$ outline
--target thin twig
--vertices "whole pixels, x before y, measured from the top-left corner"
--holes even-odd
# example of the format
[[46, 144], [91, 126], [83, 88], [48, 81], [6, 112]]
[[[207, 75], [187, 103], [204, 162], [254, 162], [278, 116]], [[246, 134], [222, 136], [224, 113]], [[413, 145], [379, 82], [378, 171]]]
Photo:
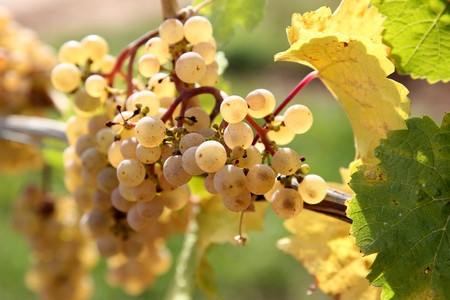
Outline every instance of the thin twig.
[[9, 131], [9, 134], [25, 134], [32, 137], [45, 137], [67, 142], [67, 139], [65, 133], [65, 123], [45, 118], [28, 116], [18, 115], [11, 115], [7, 116], [0, 117], [0, 132], [4, 133]]

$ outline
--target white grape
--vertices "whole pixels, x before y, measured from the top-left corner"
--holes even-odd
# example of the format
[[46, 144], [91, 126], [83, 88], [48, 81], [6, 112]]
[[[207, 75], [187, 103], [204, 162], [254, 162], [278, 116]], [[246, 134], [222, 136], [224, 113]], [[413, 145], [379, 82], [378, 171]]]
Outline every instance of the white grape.
[[179, 149], [182, 154], [189, 148], [198, 146], [203, 143], [205, 139], [201, 134], [194, 132], [187, 134], [181, 138], [179, 145]]
[[228, 147], [232, 149], [236, 146], [240, 146], [246, 149], [252, 145], [253, 139], [253, 131], [249, 125], [243, 122], [238, 122], [240, 123], [229, 124], [226, 128], [223, 135], [225, 143]]
[[237, 166], [241, 168], [249, 168], [253, 166], [254, 165], [263, 163], [262, 162], [262, 158], [261, 153], [255, 146], [251, 146], [246, 149], [245, 150], [245, 154], [241, 157], [238, 160]]
[[239, 212], [243, 211], [247, 209], [251, 203], [252, 198], [251, 194], [248, 190], [244, 188], [238, 195], [234, 196], [224, 196], [222, 199], [225, 207], [229, 210], [235, 212]]
[[262, 195], [270, 191], [274, 184], [276, 179], [276, 175], [272, 168], [265, 164], [258, 164], [251, 167], [248, 172], [246, 176], [246, 186], [248, 190], [254, 194], [258, 195]]
[[161, 156], [161, 148], [158, 146], [150, 148], [144, 146], [140, 144], [138, 144], [136, 148], [136, 155], [139, 160], [143, 163], [147, 164], [151, 164], [157, 162]]
[[84, 88], [81, 88], [76, 91], [74, 95], [73, 104], [74, 102], [74, 107], [78, 114], [86, 115], [87, 116], [91, 115], [100, 107], [101, 103], [100, 98], [90, 96]]
[[105, 89], [107, 85], [106, 79], [102, 76], [96, 74], [92, 75], [91, 75], [86, 79], [85, 84], [85, 89], [89, 96], [94, 97], [100, 97], [105, 93]]
[[321, 202], [325, 197], [327, 193], [327, 185], [324, 179], [320, 176], [313, 174], [309, 174], [311, 175], [306, 175], [300, 183], [299, 182], [298, 191], [302, 197], [305, 203], [312, 204], [317, 204]]
[[183, 24], [177, 19], [168, 19], [166, 20], [160, 24], [159, 29], [159, 34], [162, 40], [168, 44], [175, 44], [183, 40], [184, 36]]
[[120, 163], [120, 162], [124, 160], [124, 158], [121, 152], [121, 145], [122, 141], [114, 141], [109, 147], [107, 154], [108, 161], [113, 167], [117, 168]]
[[108, 53], [109, 49], [109, 47], [107, 41], [102, 37], [97, 35], [88, 35], [81, 40], [81, 44], [84, 55], [89, 58], [94, 62], [99, 60]]
[[229, 96], [223, 100], [220, 106], [220, 112], [222, 117], [226, 122], [231, 123], [238, 123], [242, 121], [246, 117], [248, 110], [248, 106], [246, 101], [242, 97], [236, 96]]
[[[210, 124], [210, 118], [208, 114], [203, 108], [199, 107], [192, 107], [188, 109], [187, 109], [184, 115], [185, 119], [189, 119], [189, 121], [185, 120], [184, 125], [185, 128], [190, 132], [196, 131], [203, 128], [208, 128]], [[194, 122], [191, 125], [190, 122]]]
[[248, 114], [254, 118], [262, 118], [273, 112], [274, 109], [276, 105], [276, 101], [275, 98], [271, 92], [267, 90], [263, 89], [258, 89], [253, 92], [258, 92], [264, 96], [264, 105], [261, 109], [255, 110], [249, 109]]
[[163, 122], [159, 118], [151, 116], [147, 116], [142, 118], [136, 123], [135, 132], [135, 136], [139, 143], [146, 147], [152, 148], [157, 146], [165, 139], [166, 128]]
[[272, 166], [275, 172], [279, 173], [283, 175], [289, 175], [293, 174], [300, 168], [301, 164], [300, 158], [296, 151], [292, 149], [288, 148], [279, 148], [274, 155], [272, 159]]
[[286, 126], [281, 125], [283, 121], [283, 117], [278, 115], [272, 123], [272, 125], [276, 125], [274, 126], [280, 125], [279, 130], [277, 131], [273, 130], [269, 130], [267, 133], [268, 138], [273, 141], [277, 143], [279, 145], [285, 145], [289, 143], [294, 139], [295, 135], [295, 133], [290, 129]]
[[175, 64], [175, 71], [178, 78], [184, 82], [189, 83], [194, 83], [200, 80], [205, 75], [206, 71], [206, 64], [204, 60], [200, 54], [193, 52], [186, 52], [180, 56], [177, 60]]
[[185, 184], [186, 185], [178, 186], [177, 188], [170, 190], [166, 190], [161, 192], [161, 198], [164, 204], [164, 206], [172, 210], [178, 210], [184, 207], [185, 207], [189, 200], [190, 196], [190, 190], [189, 185]]
[[59, 90], [65, 92], [71, 92], [76, 89], [81, 81], [81, 73], [77, 66], [69, 63], [60, 63], [54, 67], [51, 73], [51, 81], [54, 87]]
[[227, 158], [227, 154], [225, 149], [223, 145], [216, 141], [207, 141], [198, 146], [195, 154], [195, 158], [198, 166], [203, 170], [208, 173], [212, 173], [217, 171], [225, 165]]
[[213, 44], [212, 44], [208, 42], [202, 42], [195, 44], [192, 50], [192, 51], [197, 53], [201, 55], [203, 58], [207, 66], [208, 65], [215, 61], [216, 49]]
[[242, 170], [236, 166], [230, 165], [226, 165], [219, 169], [214, 176], [214, 186], [215, 190], [223, 196], [231, 197], [232, 196], [237, 196], [245, 187], [245, 176]]
[[186, 21], [184, 25], [184, 35], [187, 41], [193, 44], [197, 44], [197, 43], [209, 41], [212, 36], [213, 29], [211, 24], [207, 18], [200, 16], [193, 16]]
[[117, 166], [117, 177], [122, 184], [129, 187], [133, 187], [141, 184], [144, 179], [146, 175], [146, 170], [143, 164], [139, 161], [135, 159], [125, 159]]
[[163, 173], [166, 180], [171, 184], [176, 186], [180, 186], [189, 182], [192, 177], [192, 175], [186, 172], [183, 167], [182, 160], [182, 155], [175, 155], [169, 157], [164, 163], [163, 169]]
[[155, 219], [159, 217], [162, 213], [164, 208], [164, 206], [163, 202], [161, 198], [157, 196], [155, 196], [151, 201], [143, 202], [138, 202], [136, 206], [138, 213], [142, 218], [147, 219]]
[[206, 71], [204, 76], [199, 80], [196, 82], [201, 86], [214, 86], [218, 81], [219, 76], [218, 69], [210, 65], [209, 64], [206, 68]]
[[245, 99], [248, 105], [250, 110], [257, 111], [263, 109], [265, 104], [265, 99], [264, 94], [257, 90], [250, 92]]
[[274, 193], [272, 197], [271, 204], [272, 209], [275, 214], [279, 217], [286, 219], [294, 217], [300, 213], [303, 207], [303, 201], [300, 195], [296, 190], [287, 188], [281, 188]]
[[157, 57], [151, 54], [145, 54], [139, 59], [138, 63], [138, 67], [139, 73], [143, 76], [148, 78], [151, 77], [159, 72], [160, 68], [160, 63]]
[[124, 139], [122, 142], [120, 150], [124, 158], [130, 158], [137, 159], [136, 152], [136, 150], [138, 143], [135, 137], [129, 137], [131, 138]]
[[58, 54], [59, 61], [63, 63], [68, 63], [81, 65], [85, 63], [86, 58], [83, 53], [82, 47], [80, 42], [72, 40], [65, 43], [60, 47]]
[[145, 179], [142, 183], [134, 187], [132, 187], [131, 191], [134, 198], [139, 202], [143, 202], [150, 201], [155, 197], [156, 193], [156, 187], [155, 183], [151, 180], [147, 179]]
[[204, 186], [207, 191], [211, 194], [218, 194], [214, 186], [214, 174], [212, 173], [207, 175], [204, 181]]
[[154, 37], [150, 39], [149, 39], [145, 45], [145, 50], [146, 54], [151, 54], [155, 56], [159, 61], [160, 65], [161, 65], [165, 64], [168, 60], [170, 56], [169, 47], [170, 46], [159, 37]]
[[192, 147], [188, 149], [183, 153], [182, 158], [182, 165], [184, 170], [191, 175], [199, 175], [204, 173], [204, 172], [197, 164], [195, 158], [195, 154], [198, 147], [196, 146], [197, 147]]
[[150, 110], [148, 111], [147, 115], [150, 116], [155, 116], [157, 113], [160, 106], [160, 103], [155, 93], [151, 91], [145, 90], [134, 93], [128, 99], [126, 104], [127, 110], [134, 111], [136, 108], [136, 104], [140, 104], [142, 109], [146, 107]]
[[311, 128], [313, 121], [313, 116], [310, 110], [306, 106], [298, 104], [295, 104], [287, 109], [284, 115], [284, 122], [287, 128], [292, 131], [296, 134], [301, 134], [307, 132]]

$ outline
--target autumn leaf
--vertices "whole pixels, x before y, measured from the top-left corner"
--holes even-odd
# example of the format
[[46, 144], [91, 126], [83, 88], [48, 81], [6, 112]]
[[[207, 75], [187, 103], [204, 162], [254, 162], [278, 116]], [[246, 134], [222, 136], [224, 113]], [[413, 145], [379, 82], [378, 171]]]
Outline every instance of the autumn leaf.
[[286, 221], [285, 226], [293, 235], [278, 241], [277, 246], [285, 252], [292, 255], [303, 264], [306, 269], [314, 276], [317, 284], [323, 292], [340, 299], [379, 299], [380, 289], [370, 286], [365, 278], [369, 270], [369, 265], [373, 262], [373, 257], [367, 257], [363, 259], [358, 247], [354, 245], [354, 238], [349, 236], [350, 224], [340, 221], [336, 221], [334, 218], [306, 210], [296, 217]]
[[446, 114], [440, 129], [429, 117], [408, 119], [407, 124], [408, 129], [391, 131], [376, 150], [375, 154], [381, 163], [377, 165], [363, 165], [352, 177], [351, 186], [358, 196], [349, 202], [348, 214], [353, 220], [352, 233], [356, 238], [356, 243], [366, 255], [378, 253], [368, 276], [371, 283], [383, 287], [382, 299], [414, 299], [437, 298], [443, 299], [450, 295], [450, 271], [449, 262], [450, 244], [449, 240], [450, 232], [448, 224], [450, 219], [450, 114]]

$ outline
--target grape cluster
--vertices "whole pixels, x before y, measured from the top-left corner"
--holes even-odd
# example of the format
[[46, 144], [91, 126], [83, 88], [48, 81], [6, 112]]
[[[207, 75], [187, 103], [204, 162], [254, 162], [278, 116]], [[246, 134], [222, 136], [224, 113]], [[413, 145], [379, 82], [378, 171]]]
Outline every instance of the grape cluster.
[[26, 236], [31, 249], [32, 265], [26, 275], [26, 285], [39, 296], [39, 299], [59, 299], [82, 300], [89, 298], [93, 288], [93, 282], [88, 272], [97, 263], [97, 256], [92, 246], [80, 232], [78, 226], [79, 217], [77, 208], [71, 198], [67, 197], [57, 198], [44, 192], [35, 186], [28, 186], [21, 197], [15, 202], [12, 222], [15, 229]]
[[[57, 89], [71, 94], [76, 115], [68, 120], [66, 132], [70, 146], [64, 153], [67, 187], [85, 213], [82, 222], [87, 232], [96, 238], [100, 253], [111, 260], [110, 278], [114, 283], [124, 284], [128, 291], [137, 293], [154, 280], [154, 276], [167, 270], [170, 259], [164, 247], [164, 238], [169, 234], [183, 229], [189, 219], [190, 189], [188, 184], [193, 176], [203, 176], [206, 190], [222, 196], [225, 207], [234, 212], [251, 211], [253, 201], [266, 199], [271, 203], [274, 213], [283, 218], [293, 217], [301, 211], [304, 202], [315, 204], [322, 200], [326, 193], [326, 184], [318, 175], [305, 175], [310, 169], [293, 149], [278, 147], [291, 142], [295, 135], [306, 132], [312, 125], [312, 115], [307, 107], [297, 104], [288, 108], [282, 117], [274, 114], [276, 102], [272, 93], [264, 89], [253, 90], [244, 98], [234, 95], [230, 96], [214, 87], [219, 77], [219, 68], [216, 58], [216, 47], [210, 21], [200, 15], [187, 18], [165, 20], [158, 29], [127, 47], [117, 59], [109, 55], [107, 42], [98, 35], [90, 35], [79, 41], [66, 42], [59, 50], [60, 63], [52, 70], [51, 79]], [[199, 99], [200, 94], [211, 94], [215, 100], [215, 107], [208, 113]], [[267, 123], [262, 127], [253, 119], [264, 119]], [[127, 71], [123, 71], [123, 62], [129, 58]], [[219, 113], [222, 119], [221, 124], [214, 122]], [[132, 69], [136, 64], [137, 72]]]

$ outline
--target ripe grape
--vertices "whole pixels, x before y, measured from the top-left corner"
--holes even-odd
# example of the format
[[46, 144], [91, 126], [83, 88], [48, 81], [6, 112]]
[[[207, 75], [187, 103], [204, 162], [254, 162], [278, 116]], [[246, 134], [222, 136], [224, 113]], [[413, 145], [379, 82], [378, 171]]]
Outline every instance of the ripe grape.
[[189, 200], [190, 196], [190, 190], [189, 185], [185, 184], [177, 187], [175, 189], [162, 191], [160, 196], [164, 204], [164, 206], [172, 210], [178, 210], [184, 207], [185, 207]]
[[99, 60], [108, 53], [109, 49], [108, 43], [106, 41], [103, 37], [96, 35], [88, 35], [81, 40], [81, 44], [83, 52], [85, 56], [85, 57], [89, 58], [94, 62]]
[[185, 171], [183, 167], [182, 160], [182, 155], [175, 155], [169, 157], [164, 163], [163, 169], [163, 173], [166, 180], [171, 184], [176, 186], [180, 186], [187, 183], [192, 179], [192, 175]]
[[195, 154], [198, 147], [196, 146], [188, 149], [183, 153], [182, 158], [182, 165], [184, 170], [191, 175], [199, 175], [204, 173], [204, 172], [197, 164], [195, 158]]
[[263, 164], [256, 164], [250, 168], [245, 178], [246, 182], [246, 186], [249, 191], [254, 194], [259, 195], [265, 194], [271, 190], [273, 186], [276, 179], [276, 174], [270, 166]]
[[182, 154], [188, 149], [192, 147], [198, 146], [203, 143], [205, 139], [201, 134], [194, 132], [187, 134], [181, 138], [179, 145], [179, 149]]
[[206, 65], [210, 64], [214, 61], [216, 53], [216, 48], [211, 43], [207, 42], [201, 42], [196, 44], [195, 44], [192, 50], [192, 51], [197, 53], [201, 55], [202, 56], [204, 60]]
[[100, 97], [105, 93], [105, 89], [107, 85], [106, 79], [102, 76], [95, 74], [88, 77], [85, 82], [85, 88], [88, 95], [92, 97]]
[[309, 204], [317, 204], [321, 202], [325, 197], [327, 193], [327, 185], [324, 179], [319, 176], [314, 174], [310, 174], [305, 176], [301, 182], [299, 183], [298, 190], [304, 201]]
[[227, 154], [225, 149], [223, 145], [216, 141], [207, 141], [198, 146], [196, 151], [195, 156], [196, 161], [199, 167], [206, 172], [212, 173], [217, 171], [224, 166], [227, 158]]
[[300, 168], [301, 164], [300, 158], [298, 154], [293, 149], [287, 148], [279, 148], [274, 155], [272, 159], [272, 166], [275, 172], [279, 173], [283, 175], [289, 175], [293, 174]]
[[132, 188], [131, 191], [135, 199], [139, 202], [139, 201], [143, 202], [150, 201], [155, 197], [156, 193], [156, 187], [155, 183], [151, 180], [150, 179], [146, 179], [140, 184]]
[[220, 112], [222, 117], [226, 122], [231, 123], [238, 123], [242, 121], [246, 116], [248, 111], [248, 107], [246, 101], [242, 98], [238, 96], [229, 96], [223, 100], [220, 106]]
[[193, 52], [186, 52], [179, 57], [175, 64], [175, 70], [176, 74], [183, 82], [190, 83], [194, 83], [200, 80], [205, 75], [206, 71], [206, 64], [203, 58], [200, 54]]
[[106, 167], [99, 172], [97, 176], [97, 185], [99, 189], [100, 190], [106, 193], [110, 193], [117, 187], [119, 183], [116, 174], [116, 169], [112, 167]]
[[204, 76], [199, 80], [196, 82], [201, 86], [213, 86], [217, 83], [219, 75], [217, 68], [212, 67], [214, 66], [209, 65], [207, 66], [206, 67], [206, 71]]
[[146, 171], [144, 165], [140, 161], [130, 158], [132, 159], [125, 159], [118, 165], [117, 170], [117, 177], [120, 182], [124, 185], [130, 187], [134, 187], [142, 183], [146, 175]]
[[214, 176], [214, 187], [217, 192], [223, 196], [231, 197], [236, 196], [241, 193], [241, 192], [245, 187], [246, 182], [244, 173], [241, 169], [235, 166], [231, 165], [226, 165], [219, 169]]
[[138, 143], [135, 137], [131, 137], [126, 139], [125, 139], [122, 141], [120, 150], [124, 158], [131, 158], [138, 159], [136, 155], [136, 150]]
[[81, 65], [86, 61], [86, 57], [84, 55], [81, 44], [80, 42], [72, 40], [72, 41], [65, 42], [60, 48], [58, 54], [59, 61], [63, 63], [70, 63], [76, 65], [76, 64]]
[[77, 66], [69, 63], [61, 63], [54, 67], [51, 73], [51, 81], [54, 87], [59, 90], [65, 92], [71, 92], [77, 88], [81, 80], [81, 73]]
[[243, 211], [248, 208], [252, 200], [251, 193], [245, 188], [241, 190], [241, 191], [238, 195], [234, 196], [224, 196], [222, 200], [223, 200], [224, 206], [229, 210], [235, 212], [239, 212]]
[[207, 175], [204, 181], [204, 186], [207, 191], [211, 194], [218, 194], [214, 186], [214, 176], [216, 176], [212, 173]]
[[144, 146], [140, 144], [138, 144], [136, 148], [136, 155], [139, 160], [143, 163], [147, 164], [151, 164], [157, 162], [161, 156], [161, 148], [158, 146], [150, 148]]
[[243, 122], [238, 122], [240, 123], [229, 124], [226, 128], [224, 132], [224, 140], [226, 144], [229, 148], [233, 148], [236, 146], [240, 146], [246, 149], [252, 145], [253, 139], [253, 132], [250, 126]]
[[150, 39], [149, 39], [145, 45], [145, 50], [146, 54], [151, 54], [155, 56], [159, 61], [160, 66], [161, 65], [165, 64], [168, 60], [170, 56], [169, 47], [170, 46], [159, 37], [154, 37]]
[[274, 193], [272, 197], [271, 204], [272, 209], [275, 214], [279, 217], [286, 219], [294, 217], [299, 214], [303, 207], [303, 201], [300, 195], [296, 190], [287, 188], [281, 188]]
[[[184, 127], [190, 132], [196, 131], [203, 128], [208, 128], [210, 124], [210, 119], [208, 114], [203, 108], [199, 107], [192, 107], [188, 109], [187, 109], [185, 113], [185, 119], [186, 119], [190, 120], [184, 122]], [[192, 120], [195, 119], [195, 121]]]
[[245, 150], [245, 154], [241, 157], [238, 160], [237, 166], [241, 168], [250, 168], [254, 165], [263, 163], [262, 162], [262, 160], [261, 153], [256, 147], [252, 145]]
[[137, 123], [135, 129], [135, 136], [139, 143], [146, 147], [152, 148], [158, 146], [164, 139], [166, 131], [166, 128], [163, 122], [159, 118], [151, 116], [147, 116], [140, 119]]
[[121, 147], [122, 141], [115, 141], [109, 146], [107, 154], [108, 161], [113, 167], [117, 168], [120, 163], [120, 162], [124, 160], [124, 158], [121, 152]]
[[295, 133], [285, 126], [282, 125], [283, 120], [283, 116], [277, 116], [272, 123], [272, 125], [277, 126], [279, 126], [278, 131], [273, 130], [269, 130], [267, 134], [268, 138], [275, 142], [279, 145], [285, 145], [289, 143], [294, 139], [295, 135]]
[[[254, 91], [252, 91], [262, 94], [264, 98], [264, 105], [261, 109], [254, 110], [250, 108], [248, 112], [249, 115], [255, 118], [262, 118], [273, 112], [274, 109], [276, 105], [276, 103], [275, 99], [273, 95], [270, 91], [263, 89], [258, 89]], [[260, 104], [258, 104], [257, 107], [260, 107]], [[259, 102], [261, 101], [257, 101], [255, 102]], [[258, 97], [260, 97], [259, 94]]]
[[313, 117], [311, 112], [305, 105], [295, 104], [287, 109], [284, 115], [284, 122], [289, 130], [294, 132], [296, 134], [300, 134], [304, 133], [308, 131], [312, 125], [313, 121]]
[[128, 212], [136, 203], [136, 202], [125, 199], [121, 194], [119, 188], [116, 188], [112, 191], [111, 196], [111, 203], [114, 208], [122, 212]]
[[168, 19], [166, 20], [160, 24], [159, 29], [159, 34], [162, 40], [168, 44], [175, 44], [183, 40], [184, 36], [183, 24], [177, 19]]
[[155, 55], [149, 54], [145, 54], [139, 59], [138, 64], [138, 69], [140, 74], [145, 77], [151, 77], [159, 72], [160, 68], [160, 63], [158, 59]]
[[79, 89], [75, 92], [73, 101], [76, 112], [81, 115], [89, 116], [93, 114], [100, 106], [101, 102], [99, 97], [93, 97], [88, 94], [84, 88], [80, 88], [82, 89]]
[[157, 218], [162, 214], [164, 207], [163, 201], [162, 200], [159, 196], [155, 196], [152, 200], [153, 201], [142, 202], [138, 202], [136, 206], [137, 211], [140, 217], [144, 218], [145, 219], [153, 219], [153, 220]]
[[207, 18], [200, 16], [193, 16], [186, 21], [184, 25], [184, 35], [187, 41], [193, 44], [197, 44], [197, 43], [209, 41], [212, 36], [213, 29], [211, 24]]

